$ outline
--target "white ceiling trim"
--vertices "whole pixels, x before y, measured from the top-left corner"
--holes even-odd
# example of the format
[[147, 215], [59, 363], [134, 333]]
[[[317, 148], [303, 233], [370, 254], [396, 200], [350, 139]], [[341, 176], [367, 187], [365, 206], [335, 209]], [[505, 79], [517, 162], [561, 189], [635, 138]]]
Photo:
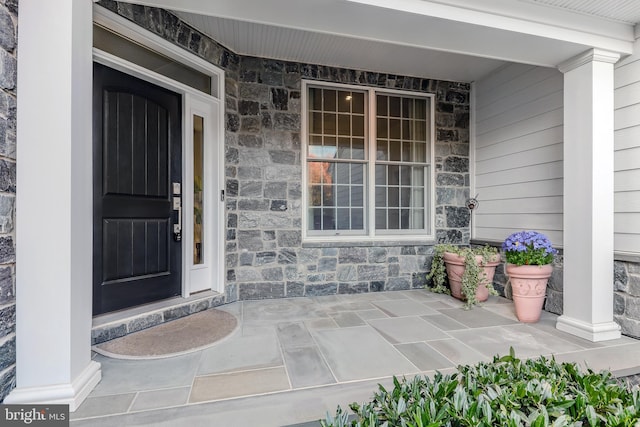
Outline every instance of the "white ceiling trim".
[[633, 52], [634, 31], [631, 25], [607, 20], [524, 1], [502, 0], [399, 0], [121, 0], [171, 10], [188, 23], [239, 54], [431, 78], [446, 78], [461, 81], [477, 80], [507, 61], [554, 68], [569, 59], [595, 48], [626, 56]]

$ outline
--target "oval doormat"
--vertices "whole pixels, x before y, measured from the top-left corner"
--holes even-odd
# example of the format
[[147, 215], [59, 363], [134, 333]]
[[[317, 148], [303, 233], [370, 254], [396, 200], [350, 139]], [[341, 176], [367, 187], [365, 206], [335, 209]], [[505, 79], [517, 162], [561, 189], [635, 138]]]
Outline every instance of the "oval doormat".
[[93, 346], [93, 350], [100, 354], [110, 357], [125, 359], [149, 359], [170, 357], [184, 354], [206, 348], [228, 336], [235, 330], [238, 324], [236, 317], [224, 311], [215, 309], [210, 309], [140, 331], [106, 342]]

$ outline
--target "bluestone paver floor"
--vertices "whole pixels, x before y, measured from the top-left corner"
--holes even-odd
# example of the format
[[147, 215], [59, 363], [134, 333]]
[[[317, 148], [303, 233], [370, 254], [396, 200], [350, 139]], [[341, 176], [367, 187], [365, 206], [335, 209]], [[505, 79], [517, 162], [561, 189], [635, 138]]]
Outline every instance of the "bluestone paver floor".
[[324, 418], [327, 411], [333, 413], [339, 404], [344, 408], [354, 401], [367, 401], [379, 384], [390, 386], [393, 376], [432, 375], [436, 370], [445, 373], [453, 372], [457, 365], [488, 361], [496, 354], [505, 355], [512, 346], [520, 358], [553, 355], [558, 361], [572, 361], [595, 370], [606, 369], [625, 375], [640, 372], [640, 342], [627, 337], [605, 342], [593, 343], [555, 329], [556, 316], [545, 311], [537, 324], [524, 324], [517, 321], [511, 301], [494, 296], [481, 306], [465, 311], [462, 303], [448, 296], [435, 294], [422, 290], [237, 302], [220, 307], [238, 317], [239, 326], [232, 335], [209, 348], [177, 357], [153, 360], [121, 360], [95, 355], [95, 359], [102, 364], [102, 380], [71, 418], [71, 426], [185, 426], [282, 427]]

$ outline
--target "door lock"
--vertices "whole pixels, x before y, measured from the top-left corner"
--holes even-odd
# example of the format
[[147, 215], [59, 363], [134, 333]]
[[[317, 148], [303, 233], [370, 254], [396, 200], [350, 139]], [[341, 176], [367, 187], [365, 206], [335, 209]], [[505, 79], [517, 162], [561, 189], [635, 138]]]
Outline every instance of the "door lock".
[[181, 216], [182, 211], [181, 206], [181, 197], [173, 197], [173, 210], [177, 212], [177, 223], [173, 224], [173, 231], [174, 239], [177, 243], [181, 241], [181, 235], [182, 227], [181, 220], [182, 214]]

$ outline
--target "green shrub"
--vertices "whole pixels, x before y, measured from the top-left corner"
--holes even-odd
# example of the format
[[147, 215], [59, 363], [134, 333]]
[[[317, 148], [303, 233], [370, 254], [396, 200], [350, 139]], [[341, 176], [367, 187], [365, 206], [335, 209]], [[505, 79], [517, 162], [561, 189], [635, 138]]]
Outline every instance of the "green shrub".
[[380, 385], [371, 402], [360, 405], [354, 403], [350, 405], [356, 419], [348, 420], [348, 413], [338, 407], [335, 418], [328, 414], [326, 420], [320, 422], [323, 427], [380, 427], [499, 426], [515, 427], [520, 426], [640, 426], [640, 396], [637, 386], [632, 390], [618, 384], [608, 372], [595, 373], [589, 369], [585, 374], [573, 363], [557, 363], [554, 359], [540, 358], [524, 361], [515, 357], [512, 348], [510, 356], [494, 357], [493, 363], [482, 363], [472, 366], [459, 366], [457, 373], [449, 375], [435, 374], [434, 378], [416, 376], [412, 379], [394, 379], [394, 387], [390, 392]]

